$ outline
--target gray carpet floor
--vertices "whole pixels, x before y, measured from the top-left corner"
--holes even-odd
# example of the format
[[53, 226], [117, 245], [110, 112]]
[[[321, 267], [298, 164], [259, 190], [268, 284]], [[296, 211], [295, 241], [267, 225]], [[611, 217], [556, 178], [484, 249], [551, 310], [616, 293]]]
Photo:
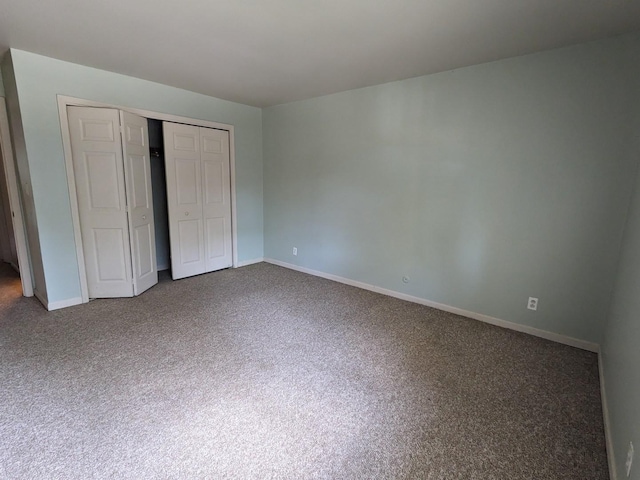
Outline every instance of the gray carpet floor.
[[3, 266], [0, 273], [0, 479], [203, 479], [207, 478], [292, 479], [603, 479], [608, 478], [596, 355], [465, 318], [263, 263], [173, 282], [165, 276], [149, 291], [134, 299], [95, 300], [88, 304], [47, 313], [37, 301], [20, 297], [18, 278]]

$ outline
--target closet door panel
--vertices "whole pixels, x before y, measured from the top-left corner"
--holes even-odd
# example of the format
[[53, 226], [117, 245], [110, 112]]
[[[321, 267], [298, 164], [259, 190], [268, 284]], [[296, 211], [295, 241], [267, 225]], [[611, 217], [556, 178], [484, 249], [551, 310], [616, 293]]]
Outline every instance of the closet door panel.
[[156, 261], [154, 218], [151, 184], [150, 157], [148, 135], [148, 124], [146, 119], [130, 113], [121, 111], [122, 137], [126, 189], [129, 212], [128, 218], [131, 242], [130, 247], [133, 260], [133, 280], [134, 294], [138, 295], [158, 283], [158, 275]]
[[232, 259], [230, 171], [229, 133], [225, 131], [200, 127], [201, 154], [203, 177], [203, 213], [205, 225], [205, 239], [206, 271], [214, 271], [232, 266]]
[[207, 230], [208, 250], [209, 258], [215, 258], [222, 257], [225, 253], [225, 223], [223, 218], [211, 218], [207, 220]]
[[179, 220], [178, 225], [179, 239], [180, 257], [183, 265], [198, 263], [202, 263], [202, 256], [199, 248], [192, 248], [193, 245], [199, 245], [201, 242], [202, 232], [200, 227], [201, 221], [199, 220]]
[[125, 263], [126, 262], [125, 253], [128, 248], [122, 230], [115, 228], [92, 228], [93, 242], [95, 246], [95, 256], [91, 266], [95, 269], [98, 282], [112, 282], [127, 281], [128, 272]]
[[177, 205], [185, 209], [192, 207], [195, 209], [200, 209], [200, 196], [201, 196], [199, 176], [200, 164], [199, 160], [179, 158], [175, 158], [176, 201]]
[[[155, 239], [155, 233], [153, 228], [149, 223], [135, 228], [134, 235], [135, 249], [141, 253], [135, 260], [135, 264], [136, 270], [141, 278], [147, 277], [152, 275], [156, 278], [152, 283], [154, 286], [157, 282], [157, 274], [155, 254], [149, 247], [149, 245], [154, 245]], [[141, 293], [140, 291], [135, 294]]]
[[177, 279], [204, 273], [206, 269], [203, 219], [202, 168], [199, 133], [198, 127], [167, 122], [163, 122], [169, 227], [172, 278]]
[[133, 295], [132, 268], [128, 220], [127, 214], [124, 169], [120, 131], [119, 110], [100, 108], [77, 107], [68, 107], [68, 114], [76, 192], [77, 196], [83, 252], [87, 279], [89, 298], [126, 297]]

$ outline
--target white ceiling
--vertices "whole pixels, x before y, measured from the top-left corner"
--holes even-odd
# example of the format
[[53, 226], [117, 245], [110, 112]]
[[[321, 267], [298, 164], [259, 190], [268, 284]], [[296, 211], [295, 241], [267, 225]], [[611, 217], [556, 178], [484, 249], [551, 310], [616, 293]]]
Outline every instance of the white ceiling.
[[262, 107], [461, 67], [610, 36], [640, 29], [640, 0], [226, 0], [107, 0], [0, 0], [0, 55], [12, 47], [182, 88], [233, 101]]

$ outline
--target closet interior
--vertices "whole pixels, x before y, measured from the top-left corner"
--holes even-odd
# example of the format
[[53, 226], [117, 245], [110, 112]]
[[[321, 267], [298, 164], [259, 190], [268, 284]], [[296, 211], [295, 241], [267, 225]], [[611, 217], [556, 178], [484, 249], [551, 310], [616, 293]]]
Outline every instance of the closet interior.
[[147, 119], [149, 135], [150, 159], [150, 165], [154, 218], [156, 253], [156, 262], [158, 271], [166, 271], [170, 269], [169, 218], [168, 220], [166, 185], [165, 162], [162, 121], [154, 119]]

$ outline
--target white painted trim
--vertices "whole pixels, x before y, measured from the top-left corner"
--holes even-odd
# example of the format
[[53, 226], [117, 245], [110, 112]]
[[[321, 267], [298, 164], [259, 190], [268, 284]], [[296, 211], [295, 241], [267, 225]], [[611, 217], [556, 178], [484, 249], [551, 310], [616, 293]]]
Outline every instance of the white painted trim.
[[72, 298], [60, 301], [48, 303], [47, 308], [50, 311], [56, 310], [85, 303], [81, 297]]
[[243, 262], [237, 262], [237, 267], [241, 267], [248, 266], [254, 264], [260, 263], [264, 261], [264, 258], [260, 257], [255, 259], [242, 261]]
[[231, 215], [232, 237], [232, 265], [234, 268], [239, 266], [238, 263], [237, 234], [237, 213], [236, 190], [236, 180], [235, 157], [235, 138], [233, 126], [229, 126], [230, 164], [231, 197]]
[[599, 378], [600, 382], [601, 400], [605, 434], [606, 446], [610, 480], [617, 480], [617, 469], [615, 459], [609, 411], [607, 397], [602, 352], [600, 352], [598, 356]]
[[[15, 163], [11, 141], [5, 98], [0, 96], [0, 145], [4, 162], [4, 167], [9, 196], [9, 205], [12, 212], [12, 217], [13, 227], [19, 266], [23, 268], [17, 268], [20, 274], [23, 296], [30, 297], [34, 295], [33, 281], [32, 279], [24, 221], [24, 216], [20, 199]], [[19, 267], [12, 264], [14, 268]]]
[[80, 106], [102, 108], [111, 108], [129, 112], [147, 118], [170, 122], [186, 124], [228, 131], [230, 138], [231, 211], [232, 217], [232, 266], [237, 268], [237, 221], [235, 173], [235, 143], [234, 126], [226, 124], [176, 115], [116, 105], [107, 104], [100, 102], [61, 95], [57, 95], [58, 107], [69, 193], [78, 267], [78, 273], [80, 282], [82, 303], [87, 303], [89, 299], [84, 258], [80, 228], [79, 213], [73, 168], [67, 110], [67, 106]]
[[233, 125], [226, 124], [205, 120], [165, 113], [141, 109], [134, 108], [126, 106], [111, 104], [73, 97], [61, 95], [57, 95], [59, 109], [61, 105], [68, 106], [79, 106], [103, 108], [111, 108], [126, 111], [144, 117], [158, 120], [185, 124], [230, 131], [233, 129]]
[[352, 286], [427, 306], [504, 328], [528, 334], [570, 346], [593, 352], [599, 352], [599, 345], [594, 343], [516, 323], [473, 312], [395, 291], [334, 275], [265, 257], [264, 261], [276, 265]]
[[89, 299], [86, 272], [86, 267], [84, 259], [83, 246], [81, 234], [79, 210], [72, 156], [72, 152], [68, 119], [67, 103], [63, 102], [59, 95], [58, 100], [58, 106], [66, 171], [69, 194], [72, 221], [78, 266], [78, 274], [81, 290], [81, 298], [83, 303], [87, 303]]

